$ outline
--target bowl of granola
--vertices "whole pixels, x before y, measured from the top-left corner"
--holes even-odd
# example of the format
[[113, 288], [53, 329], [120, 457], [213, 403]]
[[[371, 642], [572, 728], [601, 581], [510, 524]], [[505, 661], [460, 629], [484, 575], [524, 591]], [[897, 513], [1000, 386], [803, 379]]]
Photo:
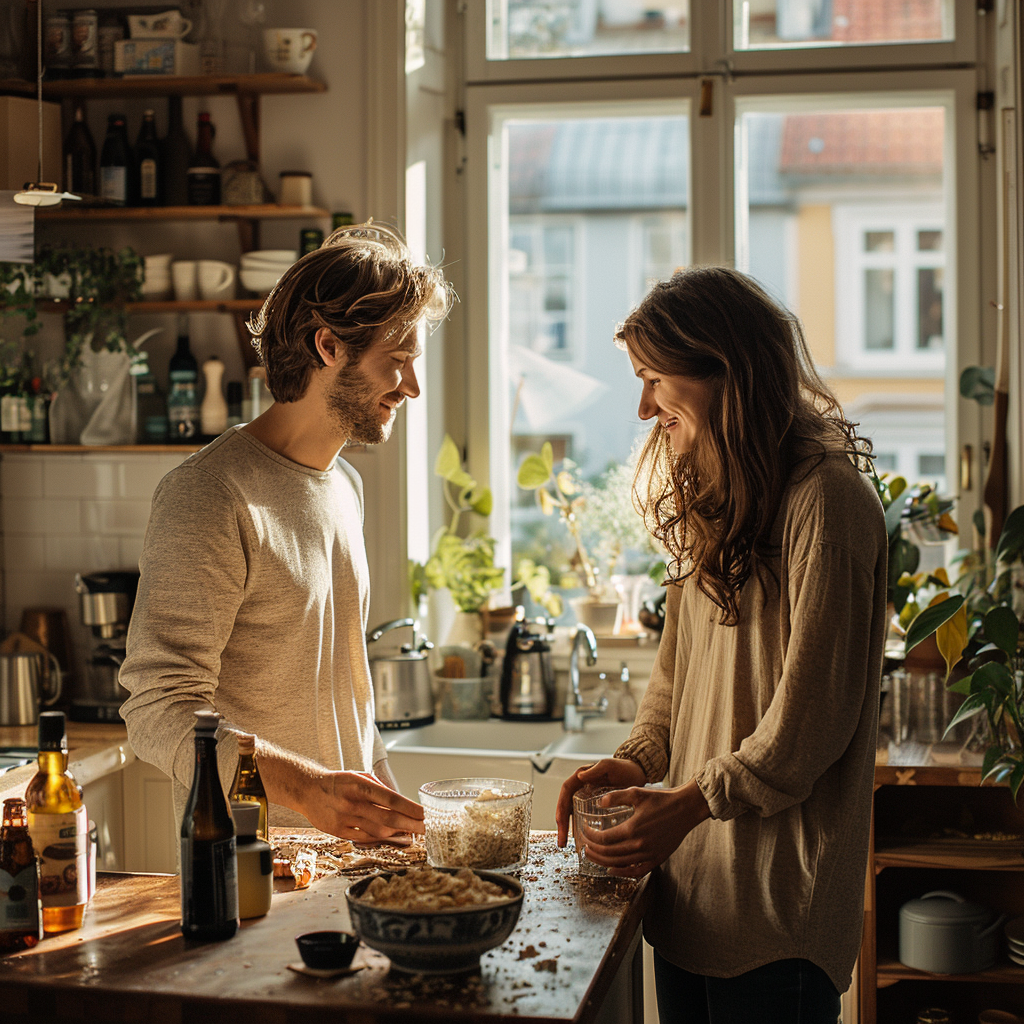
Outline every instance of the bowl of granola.
[[502, 944], [514, 930], [521, 910], [524, 892], [519, 881], [493, 872], [420, 866], [371, 876], [357, 881], [346, 892], [352, 928], [366, 945], [386, 955], [397, 970], [425, 974], [449, 974], [477, 969], [481, 954]]
[[419, 793], [424, 810], [425, 842], [428, 864], [437, 867], [463, 867], [503, 872], [518, 870], [527, 862], [532, 803], [533, 785], [515, 780], [491, 778], [464, 778], [431, 782], [420, 787]]

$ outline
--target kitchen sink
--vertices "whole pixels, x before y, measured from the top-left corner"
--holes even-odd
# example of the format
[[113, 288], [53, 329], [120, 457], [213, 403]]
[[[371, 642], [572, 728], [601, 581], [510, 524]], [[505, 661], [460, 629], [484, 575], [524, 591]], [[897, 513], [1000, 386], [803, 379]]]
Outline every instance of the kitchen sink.
[[545, 748], [544, 754], [551, 757], [590, 759], [597, 757], [610, 757], [620, 744], [629, 736], [633, 722], [598, 722], [590, 721], [582, 732], [561, 733], [561, 737]]
[[18, 767], [36, 762], [37, 757], [37, 749], [28, 747], [0, 747], [0, 774]]
[[520, 722], [491, 720], [469, 721], [438, 720], [429, 725], [390, 734], [386, 731], [382, 733], [388, 751], [442, 750], [475, 751], [502, 756], [509, 754], [530, 754], [542, 751], [564, 735], [561, 722]]

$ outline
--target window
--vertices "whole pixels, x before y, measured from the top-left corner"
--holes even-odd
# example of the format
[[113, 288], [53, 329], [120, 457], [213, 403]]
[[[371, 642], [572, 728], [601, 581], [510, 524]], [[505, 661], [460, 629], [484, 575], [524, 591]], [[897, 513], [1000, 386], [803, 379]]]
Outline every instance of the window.
[[[586, 479], [624, 461], [648, 428], [636, 415], [638, 396], [626, 359], [611, 343], [615, 327], [656, 281], [689, 263], [723, 263], [744, 269], [801, 318], [817, 367], [879, 453], [879, 467], [953, 487], [952, 454], [978, 424], [957, 422], [956, 367], [978, 361], [980, 233], [995, 226], [978, 223], [979, 165], [975, 103], [975, 11], [950, 0], [743, 0], [684, 5], [490, 0], [487, 20], [473, 4], [466, 13], [466, 281], [460, 292], [469, 340], [465, 431], [473, 474], [490, 480], [496, 501], [490, 524], [509, 566], [528, 548], [537, 555], [536, 513], [514, 484], [518, 461], [547, 437], [559, 439]], [[979, 496], [962, 493], [958, 515], [968, 521]], [[550, 27], [546, 36], [521, 28], [527, 15]]]

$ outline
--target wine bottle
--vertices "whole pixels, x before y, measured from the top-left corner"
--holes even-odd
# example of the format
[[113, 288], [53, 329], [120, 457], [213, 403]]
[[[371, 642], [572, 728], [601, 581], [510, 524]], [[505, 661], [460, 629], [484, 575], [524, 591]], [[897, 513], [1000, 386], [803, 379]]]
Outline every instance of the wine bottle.
[[162, 165], [161, 154], [156, 132], [155, 117], [153, 110], [145, 110], [134, 153], [135, 178], [138, 183], [138, 204], [142, 206], [153, 206], [162, 204]]
[[97, 153], [95, 143], [86, 121], [83, 106], [79, 104], [75, 108], [74, 119], [64, 144], [64, 166], [65, 170], [64, 187], [66, 191], [84, 195], [97, 195], [96, 159]]
[[187, 314], [179, 314], [177, 348], [169, 363], [168, 423], [169, 437], [172, 442], [190, 443], [197, 437], [200, 427], [200, 415], [198, 393], [198, 365], [190, 349]]
[[130, 156], [127, 140], [124, 114], [111, 114], [108, 118], [108, 126], [100, 157], [100, 196], [116, 205], [123, 206], [129, 204], [129, 178]]
[[239, 925], [236, 840], [235, 829], [217, 770], [216, 737], [220, 716], [213, 711], [197, 711], [194, 734], [195, 764], [193, 780], [181, 826], [181, 909], [182, 931], [186, 938], [202, 940], [218, 940], [233, 937]]
[[168, 101], [168, 131], [162, 143], [164, 172], [164, 200], [167, 205], [176, 206], [186, 205], [188, 201], [187, 179], [192, 156], [191, 147], [183, 125], [182, 100], [181, 96], [169, 96]]
[[235, 777], [230, 792], [230, 800], [234, 802], [247, 802], [257, 804], [259, 808], [259, 817], [256, 833], [261, 840], [268, 841], [268, 800], [256, 762], [255, 737], [243, 734], [238, 737], [239, 759]]
[[44, 932], [63, 932], [81, 927], [88, 900], [88, 818], [79, 787], [68, 769], [65, 713], [49, 711], [39, 715], [38, 770], [26, 787], [25, 798], [29, 834], [40, 859], [40, 886]]
[[0, 953], [9, 953], [34, 947], [43, 937], [42, 910], [39, 889], [38, 864], [27, 826], [24, 800], [18, 798], [4, 799], [2, 824], [0, 824]]
[[196, 150], [187, 172], [188, 181], [187, 188], [189, 205], [218, 205], [220, 201], [220, 166], [212, 152], [212, 144], [215, 133], [215, 129], [208, 112], [201, 112], [198, 116], [197, 139]]
[[166, 444], [168, 432], [168, 411], [165, 397], [149, 367], [148, 356], [144, 351], [136, 356], [130, 369], [135, 384], [136, 404], [136, 436], [139, 444]]

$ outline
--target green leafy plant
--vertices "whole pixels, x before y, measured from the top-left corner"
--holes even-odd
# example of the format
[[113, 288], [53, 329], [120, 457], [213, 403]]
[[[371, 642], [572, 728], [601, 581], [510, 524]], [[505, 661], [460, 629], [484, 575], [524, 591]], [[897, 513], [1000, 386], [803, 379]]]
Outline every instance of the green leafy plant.
[[947, 665], [947, 680], [954, 667], [963, 663], [969, 672], [947, 688], [966, 697], [946, 732], [966, 719], [982, 713], [986, 715], [989, 738], [982, 765], [982, 778], [1008, 782], [1015, 801], [1024, 782], [1024, 748], [1020, 745], [1024, 732], [1024, 669], [1019, 648], [1024, 607], [1024, 575], [1021, 563], [1024, 552], [1024, 506], [1018, 507], [1008, 516], [997, 544], [990, 582], [985, 577], [986, 562], [968, 561], [968, 570], [956, 581], [961, 591], [941, 594], [908, 625], [905, 643], [908, 652], [933, 634]]
[[81, 362], [85, 346], [135, 354], [127, 335], [128, 316], [125, 304], [139, 299], [141, 258], [130, 246], [115, 250], [102, 247], [63, 246], [43, 246], [33, 264], [0, 263], [0, 311], [6, 317], [24, 317], [21, 336], [31, 336], [40, 330], [39, 302], [49, 300], [44, 291], [50, 278], [58, 279], [67, 286], [68, 296], [57, 301], [64, 310], [65, 344], [59, 372], [61, 382], [66, 381]]
[[464, 513], [474, 513], [483, 517], [489, 516], [494, 503], [489, 488], [481, 486], [462, 466], [458, 450], [450, 436], [446, 435], [436, 459], [434, 473], [443, 479], [443, 493], [452, 515], [448, 526], [440, 531], [435, 538], [431, 556], [425, 564], [411, 562], [410, 567], [410, 582], [414, 601], [418, 601], [427, 589], [449, 589], [456, 606], [462, 611], [475, 612], [484, 607], [491, 593], [503, 585], [505, 571], [493, 563], [496, 541], [482, 529], [464, 537], [457, 531]]

